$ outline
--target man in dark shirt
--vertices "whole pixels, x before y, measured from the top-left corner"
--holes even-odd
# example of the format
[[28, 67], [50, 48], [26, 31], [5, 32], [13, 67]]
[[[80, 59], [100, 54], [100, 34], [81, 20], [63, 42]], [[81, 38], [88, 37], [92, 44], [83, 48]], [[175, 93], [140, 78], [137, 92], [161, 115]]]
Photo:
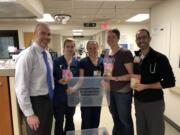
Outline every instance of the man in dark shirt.
[[140, 29], [136, 34], [136, 42], [138, 46], [140, 49], [139, 51], [135, 51], [134, 64], [134, 77], [140, 81], [134, 85], [135, 95], [134, 93], [135, 101], [136, 118], [137, 130], [137, 135], [164, 135], [164, 133], [165, 129], [163, 116], [165, 108], [163, 93], [162, 89], [171, 87], [175, 86], [175, 78], [172, 69], [166, 56], [152, 49], [149, 44], [150, 44], [151, 38], [148, 30], [144, 29]]

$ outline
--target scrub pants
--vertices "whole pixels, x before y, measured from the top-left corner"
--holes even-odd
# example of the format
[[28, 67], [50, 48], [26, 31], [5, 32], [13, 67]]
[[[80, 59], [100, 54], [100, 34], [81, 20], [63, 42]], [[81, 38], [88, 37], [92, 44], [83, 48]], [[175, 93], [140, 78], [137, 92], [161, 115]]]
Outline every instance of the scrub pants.
[[[75, 130], [74, 122], [73, 117], [75, 113], [75, 107], [68, 107], [67, 103], [60, 103], [55, 105], [54, 104], [54, 109], [55, 125], [55, 129], [54, 134], [57, 135], [66, 135], [66, 132], [69, 131]], [[65, 118], [65, 128], [63, 127], [64, 123], [64, 116]]]
[[98, 128], [100, 121], [100, 119], [101, 107], [81, 107], [81, 114], [82, 120], [81, 129], [87, 129]]

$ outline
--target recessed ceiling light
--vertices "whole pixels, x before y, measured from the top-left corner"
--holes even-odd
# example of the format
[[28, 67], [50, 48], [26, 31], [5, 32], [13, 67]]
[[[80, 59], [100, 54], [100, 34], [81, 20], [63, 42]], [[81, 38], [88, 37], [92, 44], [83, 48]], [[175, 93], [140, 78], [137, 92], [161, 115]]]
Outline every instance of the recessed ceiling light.
[[35, 19], [39, 22], [54, 22], [55, 20], [53, 18], [50, 14], [43, 14], [43, 18], [37, 19]]
[[141, 22], [146, 20], [149, 19], [149, 14], [138, 14], [132, 17], [125, 21], [128, 22]]

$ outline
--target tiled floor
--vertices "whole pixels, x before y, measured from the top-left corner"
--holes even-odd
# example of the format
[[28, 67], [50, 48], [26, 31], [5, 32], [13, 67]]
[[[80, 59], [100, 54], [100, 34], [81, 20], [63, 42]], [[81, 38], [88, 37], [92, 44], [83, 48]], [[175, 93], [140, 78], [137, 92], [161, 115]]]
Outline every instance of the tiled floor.
[[[105, 127], [109, 133], [109, 135], [111, 135], [111, 134], [113, 123], [111, 115], [109, 112], [109, 111], [108, 107], [104, 106], [103, 108], [102, 106], [101, 119], [99, 128], [100, 127]], [[81, 124], [81, 114], [79, 106], [78, 108], [77, 106], [76, 111], [74, 118], [75, 126], [76, 130], [80, 130]], [[167, 123], [166, 124], [166, 128], [165, 135], [180, 135], [180, 132], [179, 132], [172, 127], [172, 126]], [[132, 108], [132, 113], [134, 124], [134, 128], [136, 131], [135, 119], [135, 115], [134, 108]], [[54, 135], [53, 132], [52, 135]]]

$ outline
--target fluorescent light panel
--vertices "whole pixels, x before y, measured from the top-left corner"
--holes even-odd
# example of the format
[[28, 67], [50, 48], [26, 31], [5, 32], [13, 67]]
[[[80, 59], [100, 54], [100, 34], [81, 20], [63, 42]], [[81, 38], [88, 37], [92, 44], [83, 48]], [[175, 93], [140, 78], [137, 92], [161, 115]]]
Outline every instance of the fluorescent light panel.
[[107, 1], [111, 2], [122, 1], [128, 1], [126, 2], [131, 1], [137, 1], [135, 0], [74, 0], [77, 1], [89, 1], [87, 2], [94, 1], [104, 1], [102, 2]]
[[55, 20], [53, 18], [50, 14], [43, 14], [43, 18], [37, 19], [35, 19], [39, 22], [54, 22]]
[[138, 14], [132, 17], [125, 21], [128, 22], [141, 22], [146, 20], [149, 19], [149, 14]]
[[82, 33], [74, 32], [73, 34], [74, 36], [78, 36], [82, 35]]
[[15, 2], [17, 0], [0, 0], [0, 2]]
[[71, 31], [75, 32], [83, 32], [83, 30], [79, 29], [76, 29]]

